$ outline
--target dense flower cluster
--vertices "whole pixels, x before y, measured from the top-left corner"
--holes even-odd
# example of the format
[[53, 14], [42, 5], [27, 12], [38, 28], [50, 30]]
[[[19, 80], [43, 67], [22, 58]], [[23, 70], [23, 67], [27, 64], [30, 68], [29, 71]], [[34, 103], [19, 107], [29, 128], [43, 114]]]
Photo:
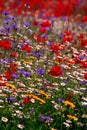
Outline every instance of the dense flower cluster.
[[[87, 128], [87, 79], [87, 24], [86, 9], [87, 9], [85, 0], [81, 1], [82, 0], [40, 0], [42, 1], [36, 0], [1, 0], [0, 7], [0, 12], [3, 12], [0, 16], [0, 73], [0, 118], [1, 116], [0, 125], [0, 130], [15, 130], [19, 129], [30, 130], [64, 130], [66, 129], [71, 130], [82, 129], [86, 130]], [[82, 11], [83, 15], [79, 14], [79, 11], [84, 9], [86, 12]], [[72, 14], [76, 12], [80, 15]]]

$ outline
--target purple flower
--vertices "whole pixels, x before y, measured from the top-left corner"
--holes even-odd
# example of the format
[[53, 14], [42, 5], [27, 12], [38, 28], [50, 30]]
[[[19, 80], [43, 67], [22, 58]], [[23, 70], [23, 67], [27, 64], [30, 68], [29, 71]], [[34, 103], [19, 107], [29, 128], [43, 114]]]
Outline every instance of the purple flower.
[[19, 29], [16, 24], [13, 24], [12, 26], [14, 30], [18, 30]]
[[18, 72], [19, 74], [23, 74], [24, 71], [23, 70], [19, 70]]
[[40, 119], [41, 117], [41, 121], [45, 121], [45, 116], [43, 115], [41, 115]]
[[37, 57], [39, 57], [43, 54], [40, 52], [36, 52], [35, 55]]
[[67, 17], [66, 16], [62, 16], [62, 20], [65, 21], [67, 20]]
[[81, 60], [85, 59], [84, 58], [84, 56], [80, 55], [77, 57]]
[[5, 15], [9, 15], [11, 13], [7, 11], [4, 11], [3, 14]]
[[45, 70], [40, 67], [38, 67], [36, 72], [37, 72], [38, 75], [44, 75], [45, 71]]
[[87, 81], [85, 80], [79, 82], [83, 85], [86, 85], [87, 83]]
[[25, 70], [19, 70], [18, 73], [23, 76], [28, 77], [32, 76], [31, 75], [31, 72], [23, 71]]
[[31, 73], [29, 72], [25, 72], [24, 76], [26, 77], [30, 77], [31, 75]]
[[63, 102], [65, 100], [62, 98], [58, 98], [58, 102]]
[[28, 53], [32, 56], [35, 56], [35, 53], [33, 52]]
[[46, 86], [44, 85], [39, 89], [45, 90], [46, 88]]
[[48, 42], [50, 43], [47, 45], [51, 47], [52, 46], [52, 42]]
[[10, 20], [6, 19], [8, 20], [4, 20], [5, 25], [6, 24], [9, 24]]
[[10, 59], [6, 59], [7, 64], [8, 63], [10, 63], [14, 60]]
[[61, 38], [64, 38], [64, 34], [59, 34], [60, 39]]
[[10, 21], [11, 20], [15, 20], [15, 17], [13, 16], [9, 16]]
[[48, 38], [48, 35], [44, 33], [41, 35], [41, 37], [46, 38]]
[[30, 23], [26, 23], [28, 22], [24, 23], [24, 24], [26, 27], [30, 27]]
[[6, 28], [5, 29], [8, 31], [10, 31], [12, 28], [12, 26], [8, 25], [4, 27]]
[[48, 123], [51, 119], [50, 116], [46, 116], [45, 118]]
[[12, 77], [16, 79], [16, 78], [20, 77], [16, 74], [12, 74]]
[[15, 97], [11, 97], [7, 98], [8, 102], [15, 102], [16, 101]]

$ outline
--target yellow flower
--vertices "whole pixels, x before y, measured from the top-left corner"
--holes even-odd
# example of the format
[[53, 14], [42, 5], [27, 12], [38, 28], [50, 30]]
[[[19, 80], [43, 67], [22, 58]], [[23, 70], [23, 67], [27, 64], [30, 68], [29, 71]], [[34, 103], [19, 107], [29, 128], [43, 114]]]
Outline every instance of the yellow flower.
[[75, 108], [75, 105], [71, 102], [67, 100], [63, 102], [65, 105], [69, 105], [71, 108]]
[[79, 120], [78, 119], [76, 116], [68, 115], [67, 115], [67, 117], [74, 120], [75, 121]]
[[24, 64], [27, 64], [32, 65], [32, 62], [29, 62], [23, 59], [22, 60]]
[[36, 59], [38, 59], [34, 56], [29, 56], [29, 58], [33, 60]]
[[62, 112], [66, 111], [65, 110], [65, 108], [62, 108]]
[[47, 103], [45, 101], [37, 96], [36, 96], [33, 94], [27, 94], [24, 96], [29, 96], [27, 97], [35, 99], [43, 103], [43, 104]]
[[48, 100], [49, 98], [51, 97], [42, 90], [39, 92], [44, 95], [44, 97], [45, 95]]
[[11, 84], [7, 83], [6, 82], [6, 86], [14, 89], [17, 87]]
[[59, 62], [55, 61], [54, 63], [58, 65], [59, 65]]

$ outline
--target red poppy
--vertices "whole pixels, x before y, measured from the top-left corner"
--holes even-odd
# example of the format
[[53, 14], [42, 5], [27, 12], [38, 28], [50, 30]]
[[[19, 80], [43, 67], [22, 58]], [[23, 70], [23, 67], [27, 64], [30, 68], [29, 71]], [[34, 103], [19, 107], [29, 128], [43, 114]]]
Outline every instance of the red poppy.
[[71, 42], [72, 42], [72, 37], [70, 36], [67, 37], [66, 35], [63, 39], [63, 42], [68, 42], [66, 41]]
[[87, 22], [87, 16], [86, 15], [82, 17], [82, 21], [85, 22]]
[[87, 46], [87, 38], [86, 40], [85, 38], [81, 40], [81, 45], [83, 46]]
[[38, 24], [37, 20], [36, 22], [35, 20], [33, 23], [34, 26], [37, 26]]
[[59, 49], [59, 45], [57, 45], [53, 43], [52, 42], [51, 50], [56, 53], [59, 53], [57, 52], [61, 49]]
[[11, 52], [10, 56], [13, 58], [17, 58], [18, 57], [18, 53], [13, 51], [14, 52]]
[[40, 25], [43, 27], [50, 27], [51, 25], [52, 24], [48, 21], [43, 21]]
[[12, 64], [11, 62], [10, 67], [14, 68], [17, 68], [17, 64], [13, 63]]
[[23, 100], [24, 105], [25, 104], [29, 103], [29, 98], [27, 97], [26, 96]]
[[0, 47], [5, 49], [6, 50], [10, 50], [11, 48], [11, 43], [7, 40], [2, 40], [0, 43]]
[[23, 99], [23, 103], [25, 104], [32, 103], [29, 98], [30, 97], [26, 97], [24, 98]]
[[79, 38], [83, 39], [84, 38], [84, 34], [80, 33], [78, 37]]
[[87, 68], [87, 61], [83, 61], [82, 63], [81, 61], [82, 67]]
[[12, 74], [16, 72], [16, 69], [14, 68], [9, 68], [10, 73]]
[[7, 80], [11, 80], [12, 78], [11, 73], [6, 71], [5, 73], [4, 71], [4, 76]]
[[68, 30], [66, 30], [65, 29], [64, 34], [68, 35], [67, 36], [71, 34], [72, 33]]
[[25, 45], [22, 47], [22, 51], [23, 50], [29, 53], [31, 51], [31, 47], [27, 45]]
[[87, 80], [87, 73], [84, 74], [84, 79]]
[[54, 76], [58, 76], [62, 75], [62, 70], [60, 66], [52, 66], [52, 68], [49, 73], [50, 75]]
[[44, 33], [48, 32], [47, 31], [46, 28], [44, 28], [40, 27], [39, 32]]

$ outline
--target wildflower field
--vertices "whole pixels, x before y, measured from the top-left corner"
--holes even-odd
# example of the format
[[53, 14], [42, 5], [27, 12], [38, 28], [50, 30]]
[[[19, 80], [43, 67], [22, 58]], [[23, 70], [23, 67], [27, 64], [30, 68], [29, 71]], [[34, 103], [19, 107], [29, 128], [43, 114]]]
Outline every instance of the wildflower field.
[[28, 130], [83, 130], [81, 129], [87, 130], [87, 2], [84, 0], [63, 0], [59, 1], [55, 0], [40, 0], [42, 1], [36, 0], [6, 0], [8, 1], [2, 0], [0, 2], [0, 130], [21, 130], [19, 129]]

